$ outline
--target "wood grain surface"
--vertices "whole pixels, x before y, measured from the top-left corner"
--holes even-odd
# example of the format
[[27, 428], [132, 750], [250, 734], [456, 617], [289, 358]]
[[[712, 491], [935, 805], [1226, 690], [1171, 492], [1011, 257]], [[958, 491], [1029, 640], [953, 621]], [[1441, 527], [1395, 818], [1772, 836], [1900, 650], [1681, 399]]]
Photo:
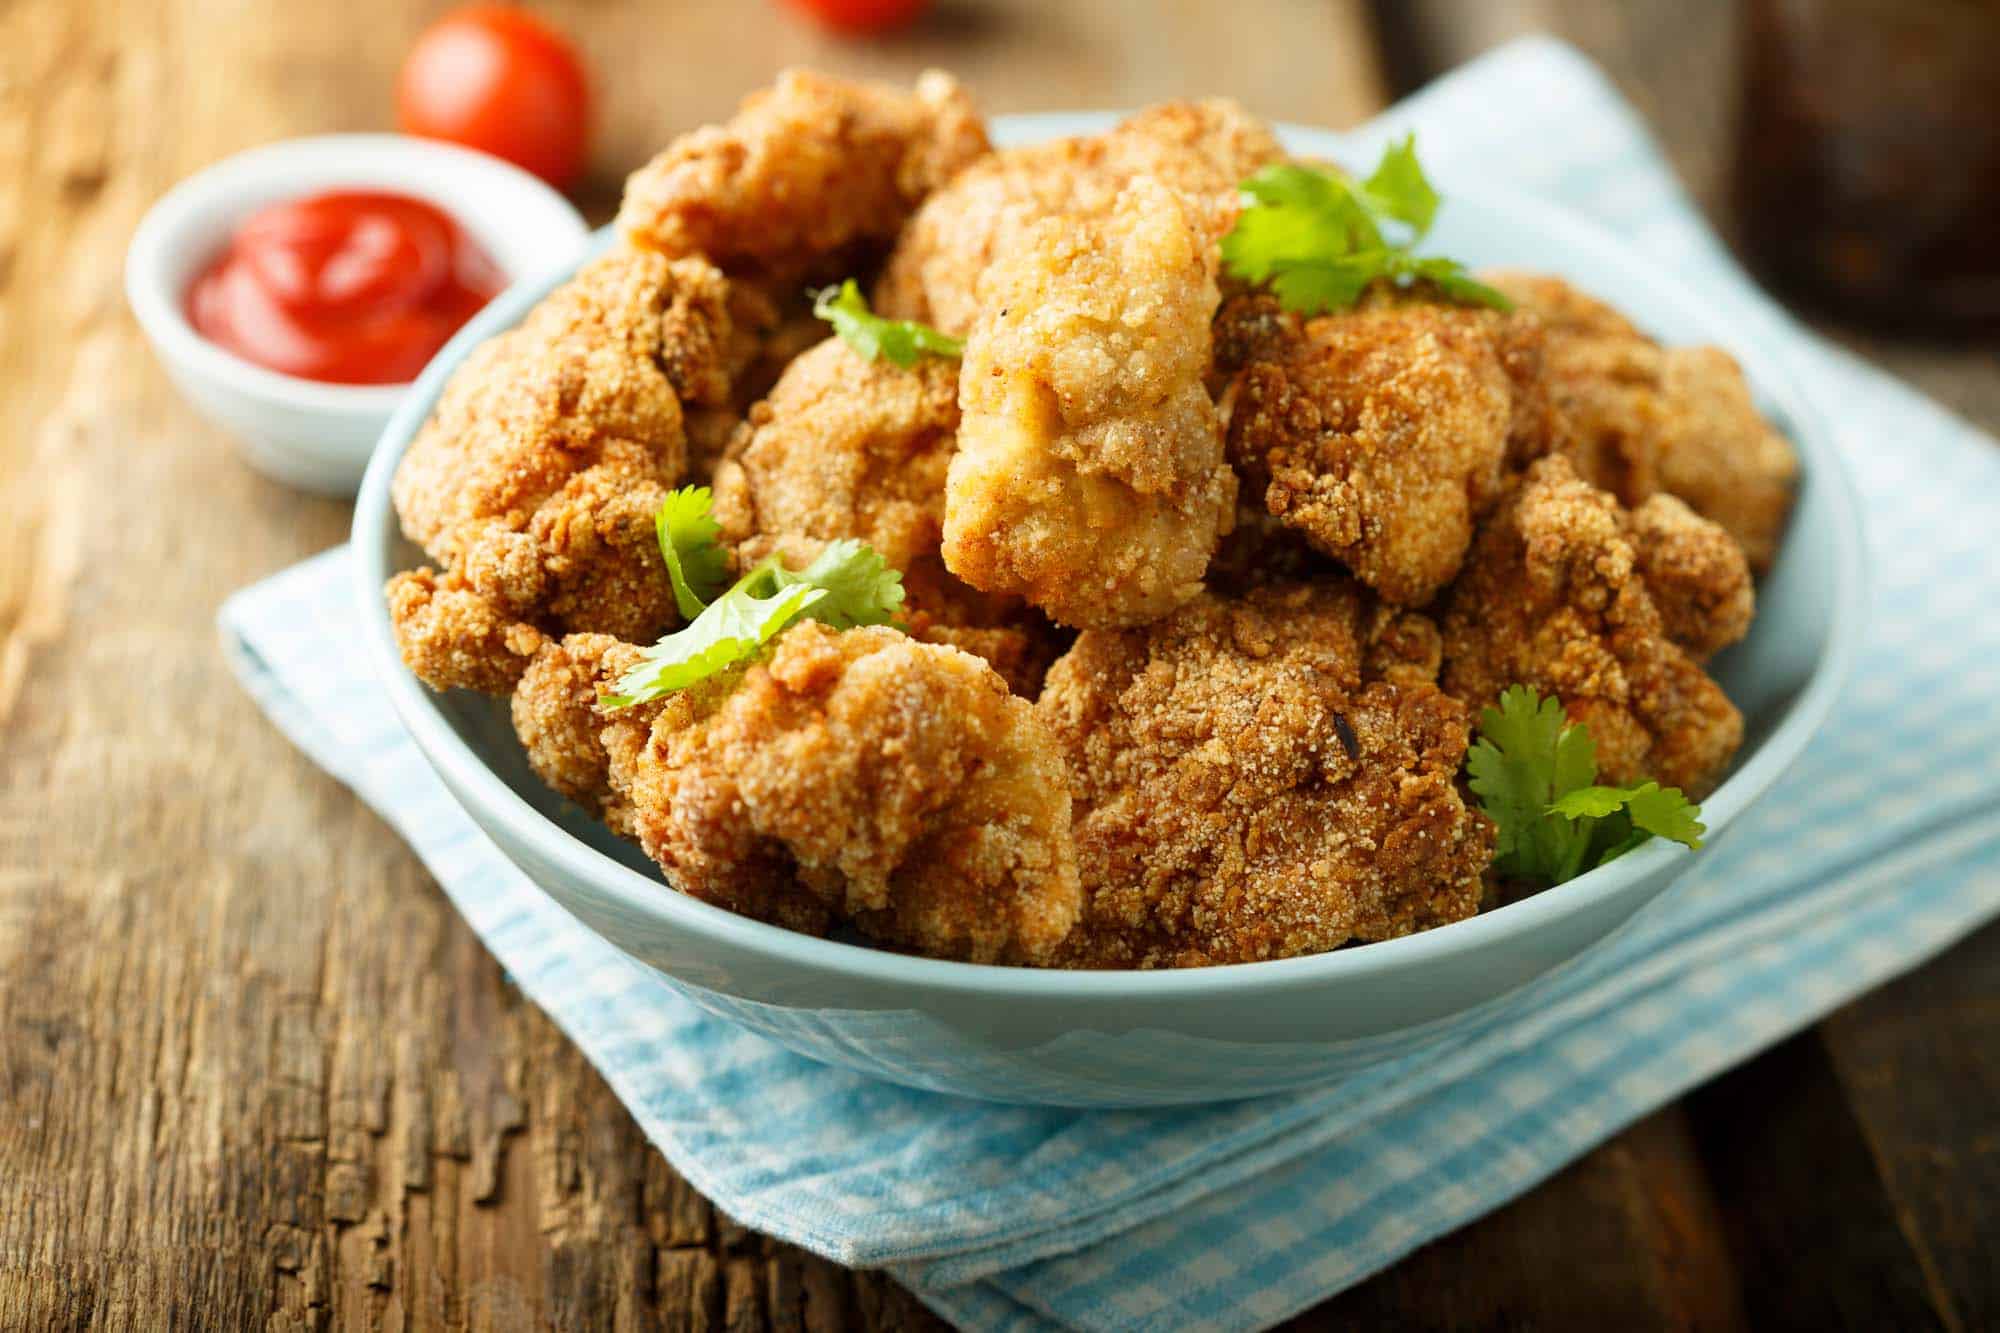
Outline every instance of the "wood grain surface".
[[[229, 680], [214, 643], [213, 611], [227, 592], [344, 538], [348, 506], [296, 495], [249, 472], [166, 384], [121, 303], [119, 266], [133, 224], [164, 187], [231, 150], [291, 134], [387, 126], [395, 62], [437, 5], [374, 0], [308, 5], [147, 0], [11, 0], [0, 22], [0, 1328], [905, 1328], [936, 1322], [890, 1281], [842, 1270], [734, 1226], [677, 1178], [565, 1037], [519, 996], [397, 838], [276, 734]], [[2000, 932], [1991, 931], [1601, 1147], [1517, 1203], [1428, 1248], [1300, 1321], [1316, 1328], [2000, 1327], [1992, 1234], [2000, 1225]], [[589, 207], [603, 214], [623, 173], [681, 128], [713, 118], [787, 62], [902, 79], [930, 62], [958, 70], [991, 111], [1130, 104], [1191, 91], [1233, 94], [1273, 117], [1348, 125], [1421, 76], [1531, 23], [1555, 27], [1599, 57], [1651, 115], [1704, 203], [1717, 204], [1726, 133], [1727, 6], [1478, 3], [1399, 5], [1378, 24], [1358, 1], [1235, 0], [1230, 4], [945, 2], [919, 30], [876, 45], [836, 44], [760, 0], [542, 4], [585, 45], [603, 97]], [[2000, 374], [1992, 350], [1861, 342], [1862, 347], [1990, 426], [2000, 424]]]

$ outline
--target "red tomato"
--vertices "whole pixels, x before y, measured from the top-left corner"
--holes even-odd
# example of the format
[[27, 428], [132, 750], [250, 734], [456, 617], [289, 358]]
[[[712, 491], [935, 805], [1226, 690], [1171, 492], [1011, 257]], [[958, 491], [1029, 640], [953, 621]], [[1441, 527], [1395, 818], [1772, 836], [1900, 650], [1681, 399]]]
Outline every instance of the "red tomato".
[[589, 129], [589, 96], [583, 65], [568, 40], [524, 10], [500, 5], [471, 5], [448, 14], [421, 35], [403, 65], [397, 85], [398, 121], [406, 133], [456, 142], [511, 161], [562, 189], [574, 182], [586, 166]]
[[793, 7], [808, 13], [829, 27], [848, 33], [866, 33], [884, 31], [901, 26], [915, 19], [929, 7], [929, 0], [787, 0]]

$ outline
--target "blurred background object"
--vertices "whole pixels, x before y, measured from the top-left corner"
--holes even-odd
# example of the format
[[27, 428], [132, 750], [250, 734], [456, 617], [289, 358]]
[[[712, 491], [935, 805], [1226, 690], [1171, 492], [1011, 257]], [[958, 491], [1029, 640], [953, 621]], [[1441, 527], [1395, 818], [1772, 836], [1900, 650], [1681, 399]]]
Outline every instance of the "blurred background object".
[[574, 184], [587, 162], [591, 101], [584, 64], [565, 35], [525, 9], [507, 5], [469, 5], [446, 14], [418, 37], [399, 72], [396, 93], [398, 127], [406, 133], [445, 140], [500, 156], [562, 190]]
[[907, 25], [930, 8], [930, 0], [783, 0], [799, 11], [809, 15], [832, 30], [857, 35], [885, 32]]
[[1989, 0], [1743, 0], [1741, 16], [1740, 114], [1732, 188], [1743, 246], [1754, 265], [1786, 291], [1882, 324], [1934, 328], [1972, 324], [2000, 326], [2000, 59], [2000, 7]]
[[[1993, 176], [2000, 115], [2000, 58], [1993, 49], [2000, 5], [1994, 0], [1511, 0], [1373, 0], [1371, 10], [1391, 96], [1397, 96], [1505, 41], [1539, 31], [1568, 41], [1597, 63], [1643, 116], [1698, 205], [1748, 264], [1821, 333], [1875, 362], [1981, 424], [2000, 420], [2000, 375], [1994, 374], [1996, 322], [1918, 314], [1922, 302], [1841, 300], [1825, 280], [1782, 271], [1779, 263], [1804, 271], [1805, 261], [1786, 254], [1775, 264], [1762, 257], [1767, 246], [1802, 253], [1817, 217], [1761, 230], [1768, 241], [1753, 240], [1747, 193], [1737, 186], [1749, 80], [1757, 10], [1773, 10], [1787, 27], [1817, 23], [1822, 42], [1839, 46], [1870, 107], [1888, 107], [1892, 62], [1910, 68], [1902, 77], [1919, 92], [1896, 105], [1911, 109], [1913, 134], [1933, 133], [1938, 141], [1922, 147], [1925, 161], [1946, 160], [1943, 177], [1923, 182], [1913, 193], [1935, 199], [1947, 191], [1985, 200], [1970, 204], [1969, 250], [2000, 235], [2000, 185]], [[1954, 51], [1936, 57], [1921, 40], [1893, 53], [1880, 35], [1885, 22], [1920, 11], [1954, 11], [1948, 22], [1986, 42], [1985, 66]], [[1976, 151], [1936, 125], [1983, 125], [1985, 183], [1975, 183]], [[1798, 218], [1799, 205], [1767, 189], [1779, 212]], [[1905, 238], [1912, 228], [1893, 215], [1886, 224]], [[1989, 303], [1996, 256], [1984, 261]]]

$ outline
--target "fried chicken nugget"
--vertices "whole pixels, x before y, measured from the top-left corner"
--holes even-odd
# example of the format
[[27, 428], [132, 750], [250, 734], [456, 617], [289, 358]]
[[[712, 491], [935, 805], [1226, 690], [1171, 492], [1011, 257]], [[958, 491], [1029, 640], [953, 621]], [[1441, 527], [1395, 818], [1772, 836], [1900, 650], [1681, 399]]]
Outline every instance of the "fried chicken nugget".
[[960, 423], [957, 362], [928, 356], [907, 369], [883, 359], [867, 361], [836, 337], [826, 339], [794, 360], [764, 403], [758, 404], [714, 475], [714, 513], [741, 569], [777, 552], [794, 568], [812, 561], [826, 541], [851, 537], [871, 546], [904, 575], [906, 620], [913, 635], [924, 641], [950, 643], [987, 659], [1017, 692], [1032, 697], [1058, 648], [1047, 620], [1015, 599], [980, 593], [946, 571], [941, 553], [946, 477]]
[[510, 701], [512, 723], [534, 771], [554, 790], [603, 818], [616, 833], [634, 837], [629, 806], [610, 784], [610, 762], [602, 735], [614, 718], [620, 725], [648, 727], [661, 710], [658, 703], [637, 704], [615, 715], [601, 712], [597, 702], [623, 674], [641, 661], [642, 648], [609, 635], [584, 633], [541, 642], [521, 675]]
[[1660, 347], [1609, 307], [1557, 278], [1502, 272], [1486, 276], [1548, 328], [1547, 373], [1565, 433], [1551, 448], [1569, 455], [1581, 475], [1634, 507], [1661, 490], [1679, 497], [1700, 514], [1722, 525], [1743, 547], [1754, 573], [1770, 569], [1795, 496], [1799, 466], [1793, 445], [1758, 413], [1738, 364], [1718, 347]]
[[1540, 350], [1531, 331], [1492, 311], [1426, 300], [1379, 299], [1358, 308], [1305, 320], [1279, 312], [1267, 296], [1233, 298], [1218, 321], [1219, 365], [1240, 372], [1229, 388], [1228, 453], [1248, 488], [1280, 523], [1296, 529], [1382, 596], [1400, 605], [1424, 605], [1456, 574], [1471, 540], [1474, 521], [1496, 500], [1517, 414], [1540, 410], [1516, 385], [1535, 382]]
[[628, 179], [618, 223], [634, 244], [673, 256], [703, 256], [727, 271], [794, 281], [810, 276], [833, 277], [860, 251], [889, 244], [923, 197], [990, 149], [981, 120], [964, 90], [947, 74], [934, 70], [921, 74], [913, 92], [794, 69], [781, 73], [772, 87], [750, 95], [729, 122], [688, 132]]
[[732, 370], [743, 356], [730, 318], [727, 282], [712, 266], [619, 248], [588, 264], [535, 308], [519, 327], [477, 349], [458, 370], [398, 468], [391, 490], [404, 532], [444, 568], [397, 575], [388, 591], [405, 660], [433, 688], [463, 686], [503, 693], [518, 677], [541, 634], [587, 629], [635, 639], [652, 636], [672, 619], [673, 602], [653, 533], [653, 514], [686, 463], [686, 403], [714, 405], [727, 401]]
[[1082, 904], [1070, 831], [1070, 798], [1062, 758], [1032, 710], [977, 658], [949, 647], [919, 643], [886, 626], [838, 632], [808, 621], [785, 631], [768, 658], [735, 681], [720, 680], [633, 709], [606, 711], [594, 699], [636, 657], [637, 649], [600, 636], [573, 636], [542, 651], [515, 696], [515, 722], [536, 770], [562, 791], [600, 809], [613, 829], [636, 839], [681, 892], [747, 915], [816, 934], [846, 922], [879, 941], [941, 957], [1009, 963], [1044, 961], [1070, 930]]
[[1539, 460], [1483, 526], [1462, 574], [1443, 603], [1444, 689], [1474, 708], [1491, 705], [1510, 684], [1524, 684], [1560, 698], [1570, 718], [1591, 728], [1602, 781], [1623, 785], [1651, 778], [1700, 799], [1712, 791], [1742, 739], [1742, 717], [1699, 660], [1747, 628], [1752, 607], [1750, 577], [1739, 546], [1721, 529], [1668, 497], [1657, 497], [1632, 516], [1609, 494], [1580, 479], [1569, 461], [1559, 456]]
[[1051, 216], [1101, 216], [1111, 211], [1121, 189], [1145, 175], [1179, 192], [1200, 227], [1212, 242], [1231, 227], [1237, 210], [1236, 184], [1282, 152], [1268, 127], [1232, 101], [1218, 100], [1163, 103], [1140, 111], [1105, 134], [1003, 149], [970, 165], [923, 203], [901, 235], [874, 292], [874, 305], [886, 315], [921, 320], [957, 336], [969, 331], [984, 306], [978, 289], [982, 275], [1038, 221]]
[[1477, 909], [1494, 838], [1489, 820], [1465, 804], [1456, 781], [1468, 744], [1469, 710], [1436, 689], [1438, 634], [1423, 616], [1383, 607], [1350, 580], [1261, 588], [1236, 601], [1205, 594], [1165, 619], [1140, 629], [1085, 632], [1051, 671], [1037, 709], [1069, 760], [1075, 799], [1075, 836], [1086, 901], [1083, 918], [1058, 956], [1063, 966], [1160, 967], [1243, 962], [1321, 952], [1355, 940], [1381, 940], [1469, 916]]
[[959, 382], [963, 421], [947, 481], [944, 548], [946, 567], [977, 589], [1025, 597], [1060, 623], [1080, 627], [1121, 626], [1154, 619], [1194, 596], [1217, 541], [1232, 523], [1237, 482], [1224, 461], [1220, 422], [1205, 386], [1218, 293], [1212, 270], [1213, 251], [1175, 190], [1142, 177], [1103, 218], [1051, 218], [1035, 224], [987, 276], [988, 307], [968, 338]]

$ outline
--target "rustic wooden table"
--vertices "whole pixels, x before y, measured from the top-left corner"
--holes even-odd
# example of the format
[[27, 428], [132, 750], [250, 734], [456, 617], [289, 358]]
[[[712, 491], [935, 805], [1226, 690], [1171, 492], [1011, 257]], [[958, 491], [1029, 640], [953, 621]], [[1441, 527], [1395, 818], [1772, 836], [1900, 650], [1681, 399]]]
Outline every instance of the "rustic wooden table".
[[[886, 1279], [843, 1271], [731, 1225], [674, 1175], [571, 1045], [517, 993], [397, 839], [275, 733], [226, 677], [211, 622], [225, 593], [344, 538], [348, 506], [293, 494], [252, 474], [177, 398], [153, 364], [120, 299], [121, 251], [143, 208], [172, 181], [231, 150], [284, 135], [386, 125], [395, 62], [435, 6], [384, 0], [282, 6], [172, 0], [16, 0], [0, 7], [0, 837], [0, 1327], [896, 1327], [936, 1322]], [[1991, 930], [1605, 1144], [1528, 1196], [1334, 1301], [1302, 1322], [1316, 1327], [2000, 1327], [1993, 1235], [2000, 1220], [2000, 928]], [[992, 111], [1130, 103], [1197, 90], [1235, 95], [1273, 117], [1350, 124], [1411, 83], [1526, 24], [1554, 28], [1600, 58], [1648, 112], [1703, 202], [1714, 205], [1726, 132], [1727, 6], [1429, 3], [1371, 16], [1359, 1], [1244, 0], [1213, 7], [958, 0], [918, 31], [874, 46], [834, 45], [763, 3], [565, 1], [544, 6], [586, 45], [604, 95], [591, 207], [603, 213], [623, 172], [678, 129], [716, 117], [785, 62], [903, 78], [927, 62], [955, 67]], [[1860, 345], [1987, 425], [2000, 427], [2000, 366], [1985, 348]]]

